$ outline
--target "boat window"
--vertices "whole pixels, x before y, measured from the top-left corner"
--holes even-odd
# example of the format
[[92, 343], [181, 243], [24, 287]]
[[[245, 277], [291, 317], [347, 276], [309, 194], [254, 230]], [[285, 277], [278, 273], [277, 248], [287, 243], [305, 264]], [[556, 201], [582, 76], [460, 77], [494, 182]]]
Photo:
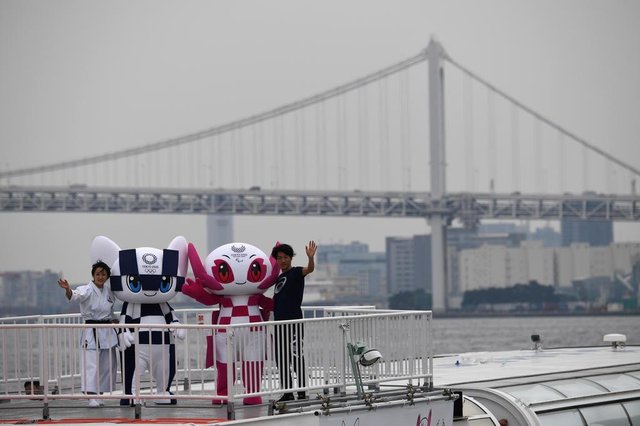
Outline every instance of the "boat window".
[[468, 417], [476, 415], [479, 415], [486, 414], [486, 411], [472, 400], [464, 397], [463, 402], [463, 415]]
[[565, 411], [542, 414], [537, 415], [541, 425], [544, 426], [558, 426], [581, 425], [585, 425], [584, 421], [577, 409]]
[[621, 404], [609, 404], [607, 405], [603, 405], [581, 408], [580, 411], [589, 425], [593, 425], [600, 424], [610, 426], [628, 426], [631, 424]]
[[518, 399], [526, 404], [549, 401], [553, 401], [565, 398], [563, 394], [560, 392], [547, 386], [540, 384], [529, 384], [525, 385], [511, 386], [500, 388], [500, 390]]
[[609, 375], [595, 376], [589, 377], [589, 380], [591, 380], [602, 385], [610, 391], [618, 391], [635, 390], [640, 387], [640, 379], [631, 376], [626, 374], [607, 374]]
[[561, 380], [544, 383], [547, 385], [560, 392], [569, 398], [574, 397], [578, 397], [592, 395], [600, 395], [609, 391], [603, 386], [588, 380], [580, 379], [573, 379], [569, 380]]
[[486, 418], [482, 418], [468, 419], [467, 423], [468, 425], [479, 426], [495, 426], [494, 422], [491, 418], [485, 417]]
[[633, 425], [640, 425], [640, 400], [626, 402], [622, 404], [629, 416]]

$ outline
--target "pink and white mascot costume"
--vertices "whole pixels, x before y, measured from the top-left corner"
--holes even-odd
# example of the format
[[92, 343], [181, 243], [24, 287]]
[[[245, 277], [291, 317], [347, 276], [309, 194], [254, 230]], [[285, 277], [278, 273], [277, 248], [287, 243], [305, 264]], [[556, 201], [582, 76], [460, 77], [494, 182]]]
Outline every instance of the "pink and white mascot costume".
[[[275, 259], [267, 255], [260, 249], [250, 244], [235, 242], [218, 247], [208, 255], [203, 265], [193, 244], [189, 243], [188, 250], [189, 259], [196, 281], [189, 279], [182, 288], [183, 293], [207, 306], [220, 305], [220, 312], [214, 311], [211, 323], [221, 325], [261, 322], [268, 319], [273, 307], [273, 300], [263, 294], [268, 288], [275, 284], [279, 271]], [[264, 331], [259, 328], [242, 329], [245, 334], [234, 340], [242, 344], [235, 347], [241, 352], [243, 385], [248, 393], [259, 392], [265, 356], [265, 348], [266, 344]], [[227, 370], [229, 361], [227, 357], [226, 330], [222, 329], [216, 332], [208, 341], [207, 367], [212, 366], [215, 350], [215, 363], [217, 370], [216, 390], [218, 395], [228, 396]], [[253, 405], [262, 403], [262, 397], [248, 397], [243, 400], [244, 405]]]

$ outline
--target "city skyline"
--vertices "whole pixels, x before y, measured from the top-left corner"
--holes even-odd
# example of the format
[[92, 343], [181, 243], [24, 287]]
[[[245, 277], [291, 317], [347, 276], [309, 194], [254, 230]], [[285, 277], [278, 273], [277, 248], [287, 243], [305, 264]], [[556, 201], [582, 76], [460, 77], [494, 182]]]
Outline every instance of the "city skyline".
[[[548, 287], [549, 294], [562, 294], [565, 302], [571, 301], [574, 308], [602, 309], [605, 305], [613, 310], [634, 309], [637, 305], [637, 276], [640, 265], [640, 243], [613, 243], [601, 239], [597, 228], [593, 230], [581, 229], [561, 245], [560, 234], [526, 234], [526, 228], [511, 226], [482, 227], [475, 232], [459, 230], [448, 237], [448, 262], [450, 273], [446, 299], [448, 310], [459, 310], [469, 291], [476, 297], [478, 291], [496, 291], [534, 285]], [[310, 278], [304, 300], [305, 305], [344, 303], [349, 304], [358, 303], [373, 304], [386, 308], [388, 303], [400, 303], [408, 293], [430, 292], [430, 263], [420, 259], [430, 254], [430, 235], [418, 235], [411, 238], [388, 238], [385, 252], [371, 252], [366, 244], [357, 242], [324, 246], [324, 251], [318, 254], [316, 273]], [[69, 305], [57, 286], [48, 285], [58, 279], [54, 271], [14, 271], [0, 273], [0, 311], [5, 315], [71, 312], [77, 311], [77, 306]], [[175, 308], [198, 305], [191, 298], [182, 296], [172, 302]], [[503, 308], [514, 307], [513, 303], [507, 303]], [[563, 309], [574, 309], [563, 303]], [[272, 288], [266, 294], [272, 297]], [[587, 243], [592, 238], [595, 245]]]
[[[472, 1], [328, 2], [321, 3], [290, 1], [232, 3], [151, 1], [89, 3], [65, 0], [55, 2], [10, 0], [0, 3], [0, 43], [3, 71], [0, 75], [0, 167], [4, 170], [90, 156], [186, 134], [261, 111], [331, 87], [416, 54], [435, 36], [452, 56], [511, 95], [608, 152], [638, 167], [640, 125], [635, 116], [640, 107], [640, 29], [635, 24], [640, 18], [640, 4], [627, 0], [610, 5], [595, 1], [537, 2], [488, 1], [480, 5]], [[107, 235], [123, 247], [164, 246], [176, 235], [183, 235], [206, 256], [205, 216], [2, 213], [0, 232], [6, 239], [0, 251], [0, 270], [49, 269], [62, 272], [74, 283], [89, 279], [89, 247], [94, 235]], [[424, 219], [347, 219], [331, 218], [237, 217], [234, 222], [236, 240], [250, 242], [266, 250], [277, 241], [287, 241], [304, 257], [304, 244], [313, 238], [321, 244], [358, 240], [380, 250], [387, 236], [408, 236], [430, 232]], [[633, 223], [616, 225], [616, 240], [640, 241], [639, 225]]]

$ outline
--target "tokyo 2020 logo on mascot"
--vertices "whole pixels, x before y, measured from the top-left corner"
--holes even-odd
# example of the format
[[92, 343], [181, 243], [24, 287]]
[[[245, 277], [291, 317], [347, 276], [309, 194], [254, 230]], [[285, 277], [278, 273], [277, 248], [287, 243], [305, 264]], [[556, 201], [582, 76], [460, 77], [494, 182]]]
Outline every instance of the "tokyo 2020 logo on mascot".
[[[174, 238], [166, 249], [146, 247], [122, 250], [115, 242], [104, 236], [95, 237], [92, 247], [92, 255], [104, 259], [110, 259], [111, 271], [110, 283], [113, 294], [123, 302], [120, 320], [120, 324], [143, 324], [149, 327], [140, 327], [138, 345], [135, 344], [135, 328], [124, 328], [119, 335], [120, 348], [123, 352], [123, 381], [125, 394], [132, 395], [136, 393], [140, 375], [146, 370], [150, 371], [156, 385], [156, 395], [169, 397], [171, 385], [175, 375], [176, 365], [174, 336], [183, 340], [187, 330], [181, 329], [153, 328], [153, 324], [179, 324], [179, 321], [168, 301], [180, 292], [185, 279], [188, 265], [186, 239], [181, 236]], [[177, 399], [154, 399], [156, 404], [177, 404]], [[119, 405], [130, 405], [132, 401], [123, 398]]]
[[[196, 280], [187, 279], [187, 283], [183, 286], [183, 293], [208, 306], [219, 305], [221, 310], [212, 314], [212, 324], [222, 325], [268, 321], [269, 314], [273, 309], [273, 300], [263, 294], [268, 288], [274, 285], [279, 272], [275, 259], [267, 255], [257, 247], [246, 243], [235, 242], [218, 247], [208, 255], [203, 265], [194, 246], [190, 243], [188, 247], [189, 260]], [[259, 327], [235, 330], [236, 353], [232, 356], [238, 356], [241, 361], [243, 385], [248, 393], [259, 392], [265, 356], [265, 330]], [[226, 330], [221, 329], [208, 339], [207, 352], [207, 368], [215, 364], [217, 370], [216, 389], [218, 395], [228, 396], [227, 370], [228, 363], [234, 361], [227, 358]], [[245, 405], [253, 405], [262, 403], [262, 397], [256, 396], [242, 399]], [[213, 403], [225, 403], [215, 399]], [[231, 372], [236, 372], [233, 364]]]

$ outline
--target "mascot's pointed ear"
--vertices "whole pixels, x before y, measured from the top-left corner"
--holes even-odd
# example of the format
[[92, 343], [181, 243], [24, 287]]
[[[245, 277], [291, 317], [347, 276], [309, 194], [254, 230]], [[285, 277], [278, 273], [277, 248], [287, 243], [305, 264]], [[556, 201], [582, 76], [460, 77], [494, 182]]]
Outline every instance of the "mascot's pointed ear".
[[188, 255], [191, 266], [192, 271], [195, 277], [203, 280], [206, 285], [209, 289], [216, 290], [223, 290], [224, 288], [221, 284], [216, 281], [212, 276], [208, 274], [199, 256], [195, 247], [192, 243], [188, 243]]
[[120, 248], [114, 241], [104, 236], [96, 236], [91, 245], [90, 253], [92, 262], [94, 263], [100, 260], [106, 263], [110, 267], [112, 267], [118, 259]]
[[[273, 247], [270, 255], [270, 258], [275, 258], [274, 253], [275, 248], [281, 245], [280, 241], [276, 241], [276, 242]], [[273, 264], [273, 261], [272, 262]]]
[[258, 289], [266, 289], [270, 287], [275, 284], [276, 280], [280, 273], [280, 269], [278, 266], [276, 259], [273, 254], [273, 250], [281, 244], [277, 241], [272, 250], [272, 252], [269, 258], [269, 261], [271, 265], [271, 272], [269, 276], [258, 286]]
[[203, 264], [195, 247], [192, 243], [188, 243], [188, 255], [191, 266], [193, 272], [195, 277], [201, 277], [207, 274]]
[[188, 252], [187, 243], [186, 239], [182, 236], [176, 236], [171, 242], [167, 248], [175, 250], [179, 252], [178, 272], [178, 276], [184, 277], [187, 275], [188, 261]]

